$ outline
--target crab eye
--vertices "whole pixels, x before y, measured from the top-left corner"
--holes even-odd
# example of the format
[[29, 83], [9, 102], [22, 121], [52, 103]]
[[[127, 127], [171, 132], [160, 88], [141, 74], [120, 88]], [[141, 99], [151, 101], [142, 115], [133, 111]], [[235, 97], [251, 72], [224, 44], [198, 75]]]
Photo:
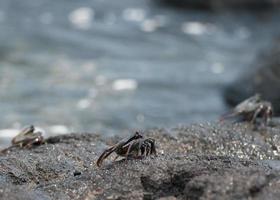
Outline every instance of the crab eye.
[[137, 131], [136, 130], [135, 137], [138, 138], [142, 138], [143, 136]]

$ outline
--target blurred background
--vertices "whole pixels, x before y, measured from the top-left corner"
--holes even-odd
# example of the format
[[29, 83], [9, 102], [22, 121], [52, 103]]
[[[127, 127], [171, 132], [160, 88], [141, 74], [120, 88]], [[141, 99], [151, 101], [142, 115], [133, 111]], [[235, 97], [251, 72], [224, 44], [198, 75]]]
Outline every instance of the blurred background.
[[157, 127], [170, 128], [178, 125], [196, 122], [215, 121], [228, 109], [224, 99], [224, 88], [253, 67], [252, 63], [263, 49], [271, 46], [280, 31], [280, 14], [272, 2], [263, 0], [266, 4], [248, 4], [244, 1], [220, 1], [199, 1], [179, 0], [175, 1], [145, 0], [86, 0], [82, 1], [70, 0], [0, 0], [0, 133], [1, 145], [6, 144], [22, 126], [33, 124], [43, 129], [47, 136], [72, 132], [93, 132], [108, 136], [130, 132], [136, 129], [143, 129]]

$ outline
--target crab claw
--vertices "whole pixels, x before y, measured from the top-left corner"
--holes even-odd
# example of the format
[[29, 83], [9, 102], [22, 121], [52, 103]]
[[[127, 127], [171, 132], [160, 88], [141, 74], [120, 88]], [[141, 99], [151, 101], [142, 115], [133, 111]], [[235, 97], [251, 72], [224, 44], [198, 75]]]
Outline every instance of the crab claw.
[[96, 163], [97, 166], [100, 167], [104, 159], [105, 159], [111, 154], [115, 151], [116, 147], [114, 146], [112, 147], [111, 147], [107, 149], [101, 154]]
[[32, 133], [36, 130], [35, 129], [34, 125], [30, 125], [21, 130], [19, 134], [23, 134], [23, 135], [27, 134]]
[[143, 135], [139, 133], [141, 132], [136, 131], [134, 135], [129, 139], [128, 139], [127, 143], [128, 143], [133, 140], [140, 139], [138, 138], [143, 138]]

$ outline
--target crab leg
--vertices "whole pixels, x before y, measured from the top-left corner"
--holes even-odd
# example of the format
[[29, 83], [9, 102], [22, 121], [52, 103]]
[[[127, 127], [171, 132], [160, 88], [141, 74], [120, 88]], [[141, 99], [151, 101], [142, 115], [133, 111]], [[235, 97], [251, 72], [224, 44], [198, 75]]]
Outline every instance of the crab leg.
[[150, 144], [147, 148], [147, 151], [146, 156], [149, 156], [151, 153], [151, 147]]
[[155, 154], [156, 156], [156, 152], [155, 141], [152, 139], [149, 140], [151, 145], [151, 149], [150, 154]]
[[272, 117], [273, 112], [272, 109], [268, 108], [270, 109], [267, 109], [264, 115], [264, 119], [266, 124], [268, 124], [270, 121]]
[[132, 146], [137, 142], [135, 141], [133, 141], [128, 147], [126, 154], [126, 161], [128, 157], [128, 156], [131, 151]]
[[144, 157], [146, 157], [147, 151], [147, 146], [144, 146], [143, 158]]
[[139, 142], [138, 151], [138, 156], [140, 157], [142, 155], [141, 148], [143, 143], [141, 139]]
[[151, 149], [151, 142], [149, 139], [146, 143], [145, 150], [144, 154], [145, 152], [145, 156], [146, 156], [150, 155]]
[[148, 151], [149, 149], [148, 155], [149, 155], [153, 154], [153, 148], [154, 144], [151, 140], [149, 143], [149, 147]]
[[259, 115], [263, 108], [263, 106], [260, 106], [255, 112], [251, 120], [251, 123], [254, 123], [258, 115]]
[[18, 145], [12, 145], [6, 148], [1, 150], [0, 153], [5, 153], [11, 149], [17, 146]]
[[149, 138], [147, 140], [148, 146], [149, 147], [147, 147], [149, 151], [148, 154], [148, 155], [155, 154], [156, 154], [155, 143], [153, 139]]

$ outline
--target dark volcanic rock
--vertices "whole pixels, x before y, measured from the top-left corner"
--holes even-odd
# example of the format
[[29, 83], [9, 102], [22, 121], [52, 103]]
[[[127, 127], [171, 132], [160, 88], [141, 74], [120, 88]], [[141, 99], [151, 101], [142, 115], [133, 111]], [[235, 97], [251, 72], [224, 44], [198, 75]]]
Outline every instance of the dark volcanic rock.
[[230, 8], [240, 9], [239, 8], [251, 9], [264, 10], [262, 9], [272, 8], [280, 5], [280, 1], [278, 0], [154, 0], [161, 3], [179, 8], [188, 8], [205, 9], [209, 10], [213, 9]]
[[275, 42], [275, 46], [271, 49], [265, 51], [264, 55], [261, 55], [257, 61], [253, 64], [252, 68], [253, 70], [247, 73], [239, 79], [237, 80], [226, 88], [224, 94], [226, 101], [231, 105], [235, 105], [247, 98], [257, 93], [260, 93], [264, 99], [270, 101], [273, 105], [276, 114], [279, 115], [280, 113], [280, 39]]
[[[96, 167], [95, 162], [98, 156], [106, 146], [103, 139], [93, 134], [74, 134], [49, 138], [46, 144], [30, 149], [15, 149], [0, 157], [0, 199], [7, 199], [146, 199], [278, 199], [280, 195], [280, 178], [279, 171], [270, 164], [269, 159], [275, 159], [274, 164], [278, 162], [280, 150], [280, 126], [276, 120], [274, 126], [258, 129], [246, 123], [234, 124], [201, 124], [175, 128], [168, 131], [162, 129], [156, 130], [149, 130], [145, 134], [156, 139], [158, 152], [158, 156], [150, 157], [140, 160], [122, 160], [115, 162], [110, 159], [106, 160], [101, 168]], [[107, 145], [114, 143], [119, 138], [112, 138]]]

